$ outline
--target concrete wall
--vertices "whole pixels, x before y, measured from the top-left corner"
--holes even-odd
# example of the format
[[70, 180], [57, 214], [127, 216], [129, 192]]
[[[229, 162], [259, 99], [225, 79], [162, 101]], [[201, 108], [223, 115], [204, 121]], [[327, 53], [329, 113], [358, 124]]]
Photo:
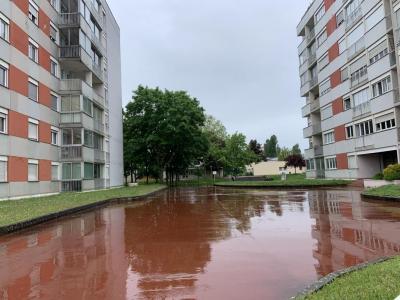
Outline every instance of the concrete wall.
[[108, 72], [108, 90], [110, 130], [110, 185], [113, 187], [123, 185], [124, 181], [123, 174], [123, 141], [122, 118], [122, 99], [121, 76], [121, 61], [120, 38], [120, 30], [116, 21], [108, 5], [103, 1], [104, 6], [107, 15], [106, 19], [107, 39]]
[[[266, 162], [263, 162], [256, 164], [251, 165], [250, 170], [252, 170], [255, 177], [256, 176], [277, 175], [281, 174], [280, 168], [284, 168], [286, 163], [283, 161], [270, 161]], [[286, 172], [294, 174], [296, 169], [292, 168], [287, 168]], [[297, 173], [302, 173], [306, 172], [304, 167], [303, 170], [301, 170], [297, 169]]]

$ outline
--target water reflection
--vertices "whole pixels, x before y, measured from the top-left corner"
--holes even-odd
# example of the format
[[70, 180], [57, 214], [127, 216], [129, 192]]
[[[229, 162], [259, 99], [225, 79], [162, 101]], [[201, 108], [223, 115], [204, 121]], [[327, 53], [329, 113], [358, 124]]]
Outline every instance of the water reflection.
[[358, 191], [335, 190], [329, 191], [249, 191], [226, 189], [178, 189], [166, 192], [146, 202], [131, 205], [114, 207], [80, 215], [34, 228], [25, 232], [0, 238], [0, 299], [244, 299], [284, 299], [294, 295], [297, 291], [317, 278], [336, 270], [385, 255], [400, 253], [400, 205], [385, 203], [362, 202]]
[[360, 193], [349, 191], [314, 191], [309, 193], [310, 215], [315, 220], [315, 224], [312, 228], [312, 236], [317, 242], [313, 254], [318, 263], [315, 267], [318, 275], [323, 276], [337, 270], [360, 263], [371, 260], [381, 256], [391, 256], [400, 253], [400, 227], [399, 218], [392, 217], [392, 212], [398, 211], [399, 207], [395, 204], [385, 203], [362, 202], [360, 198]]

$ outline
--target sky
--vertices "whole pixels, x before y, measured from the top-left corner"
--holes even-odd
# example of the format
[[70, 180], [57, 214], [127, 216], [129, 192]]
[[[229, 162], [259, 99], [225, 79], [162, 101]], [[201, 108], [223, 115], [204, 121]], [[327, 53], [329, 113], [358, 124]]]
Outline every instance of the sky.
[[264, 143], [267, 137], [277, 134], [280, 145], [290, 147], [298, 142], [304, 149], [308, 143], [303, 139], [302, 130], [307, 121], [301, 117], [301, 109], [306, 100], [300, 97], [300, 90], [297, 48], [301, 40], [296, 35], [296, 27], [311, 0], [278, 1], [274, 0], [131, 0], [107, 0], [121, 29], [122, 72], [123, 106], [132, 99], [132, 92], [138, 85], [173, 90], [185, 90], [192, 96], [197, 98], [208, 114], [212, 115], [223, 122], [229, 133], [242, 132], [247, 136], [248, 140], [256, 138], [260, 143]]

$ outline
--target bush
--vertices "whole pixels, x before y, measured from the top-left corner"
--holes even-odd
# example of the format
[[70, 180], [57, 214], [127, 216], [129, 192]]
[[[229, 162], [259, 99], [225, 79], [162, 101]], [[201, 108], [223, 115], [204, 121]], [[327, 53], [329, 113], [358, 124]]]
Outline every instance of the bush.
[[384, 179], [390, 181], [396, 180], [400, 180], [400, 164], [397, 164], [393, 165], [389, 165], [384, 171]]
[[379, 173], [377, 174], [372, 178], [375, 180], [383, 180], [384, 178], [384, 177], [383, 173]]

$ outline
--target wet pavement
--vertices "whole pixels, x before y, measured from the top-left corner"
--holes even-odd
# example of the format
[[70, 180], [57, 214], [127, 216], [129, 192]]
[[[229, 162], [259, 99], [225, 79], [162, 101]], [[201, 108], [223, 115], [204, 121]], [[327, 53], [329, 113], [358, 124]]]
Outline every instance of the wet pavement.
[[359, 191], [344, 190], [292, 191], [283, 192], [275, 191], [240, 190], [216, 188], [166, 190], [144, 202], [121, 206], [115, 206], [67, 218], [36, 227], [21, 233], [0, 237], [0, 299], [196, 299], [287, 299], [315, 280], [333, 271], [382, 256], [400, 253], [400, 204], [361, 201]]

